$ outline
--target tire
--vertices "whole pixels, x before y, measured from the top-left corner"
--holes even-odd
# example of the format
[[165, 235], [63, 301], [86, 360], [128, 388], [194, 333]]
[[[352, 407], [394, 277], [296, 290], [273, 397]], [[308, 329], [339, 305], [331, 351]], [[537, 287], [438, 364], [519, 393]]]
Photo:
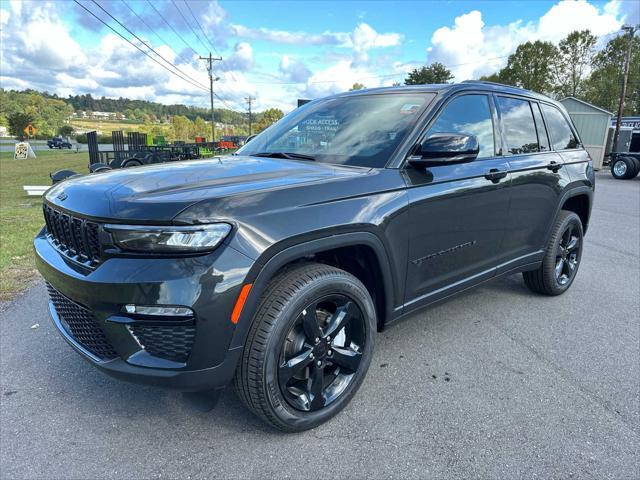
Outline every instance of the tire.
[[128, 160], [123, 164], [123, 168], [127, 168], [141, 166], [142, 164], [139, 160], [135, 159], [130, 159], [132, 160]]
[[573, 212], [562, 210], [558, 215], [547, 245], [541, 266], [537, 270], [523, 272], [524, 281], [528, 288], [534, 292], [551, 296], [557, 296], [569, 289], [577, 274], [581, 259], [583, 244], [583, 228], [580, 218]]
[[611, 164], [611, 173], [614, 178], [619, 179], [629, 179], [634, 178], [640, 169], [640, 163], [635, 158], [626, 156], [618, 156]]
[[[298, 432], [313, 428], [329, 420], [345, 407], [361, 385], [371, 361], [376, 325], [376, 314], [374, 304], [368, 291], [358, 279], [343, 270], [322, 264], [304, 263], [285, 271], [271, 281], [262, 298], [253, 321], [235, 377], [236, 392], [246, 407], [271, 426], [286, 432]], [[343, 316], [330, 312], [333, 301]], [[354, 363], [356, 367], [339, 366], [347, 360]], [[319, 322], [328, 322], [324, 327], [319, 327]], [[348, 303], [339, 304], [344, 297]]]

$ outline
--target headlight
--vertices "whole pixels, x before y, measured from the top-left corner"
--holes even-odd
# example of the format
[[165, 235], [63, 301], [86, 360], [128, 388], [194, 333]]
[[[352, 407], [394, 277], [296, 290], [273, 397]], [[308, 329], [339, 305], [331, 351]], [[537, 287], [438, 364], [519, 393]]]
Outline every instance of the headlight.
[[231, 225], [224, 223], [187, 226], [151, 226], [105, 225], [104, 229], [112, 234], [115, 244], [125, 250], [147, 252], [169, 253], [174, 252], [200, 252], [213, 250], [221, 243], [231, 230]]

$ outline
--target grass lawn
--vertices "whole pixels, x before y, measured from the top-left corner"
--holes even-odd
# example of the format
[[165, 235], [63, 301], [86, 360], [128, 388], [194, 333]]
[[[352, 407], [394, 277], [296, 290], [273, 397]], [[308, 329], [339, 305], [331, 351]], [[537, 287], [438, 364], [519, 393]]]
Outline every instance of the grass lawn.
[[13, 152], [0, 152], [0, 301], [6, 301], [25, 288], [37, 275], [34, 265], [32, 249], [32, 239], [44, 224], [41, 197], [28, 197], [21, 187], [25, 185], [51, 185], [49, 173], [63, 169], [71, 169], [81, 173], [87, 173], [88, 152], [76, 153], [72, 151], [37, 151], [37, 159], [13, 160]]

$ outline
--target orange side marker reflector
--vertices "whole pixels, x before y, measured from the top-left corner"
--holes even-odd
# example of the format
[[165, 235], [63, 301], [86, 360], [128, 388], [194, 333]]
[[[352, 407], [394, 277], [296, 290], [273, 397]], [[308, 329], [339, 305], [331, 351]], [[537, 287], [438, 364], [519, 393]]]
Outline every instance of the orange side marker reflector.
[[245, 284], [242, 288], [234, 307], [232, 312], [231, 321], [233, 324], [237, 324], [243, 308], [249, 293], [252, 287], [252, 284]]

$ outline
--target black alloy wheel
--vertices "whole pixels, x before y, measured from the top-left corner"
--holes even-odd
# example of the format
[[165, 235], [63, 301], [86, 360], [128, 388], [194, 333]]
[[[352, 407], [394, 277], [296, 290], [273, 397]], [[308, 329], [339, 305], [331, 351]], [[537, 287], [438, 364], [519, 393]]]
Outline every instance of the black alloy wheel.
[[316, 411], [333, 403], [346, 389], [353, 380], [362, 359], [362, 352], [366, 339], [363, 313], [354, 301], [344, 295], [330, 295], [312, 303], [302, 310], [297, 320], [288, 333], [283, 344], [278, 375], [280, 388], [287, 402], [293, 407], [302, 411]]
[[563, 233], [557, 247], [555, 272], [556, 280], [559, 285], [563, 286], [572, 281], [577, 271], [578, 262], [580, 257], [580, 253], [582, 238], [579, 236], [574, 224], [569, 223]]
[[535, 270], [523, 272], [523, 277], [528, 288], [535, 292], [551, 296], [563, 294], [572, 284], [576, 276], [581, 259], [583, 247], [583, 227], [580, 217], [574, 212], [562, 210], [559, 213], [546, 246], [542, 264]]
[[288, 432], [298, 432], [315, 427], [327, 421], [340, 412], [356, 393], [364, 379], [372, 358], [377, 321], [375, 306], [370, 293], [360, 280], [348, 272], [332, 266], [314, 263], [301, 263], [287, 268], [272, 279], [263, 294], [253, 319], [235, 377], [236, 392], [244, 405], [266, 422], [276, 428]]

